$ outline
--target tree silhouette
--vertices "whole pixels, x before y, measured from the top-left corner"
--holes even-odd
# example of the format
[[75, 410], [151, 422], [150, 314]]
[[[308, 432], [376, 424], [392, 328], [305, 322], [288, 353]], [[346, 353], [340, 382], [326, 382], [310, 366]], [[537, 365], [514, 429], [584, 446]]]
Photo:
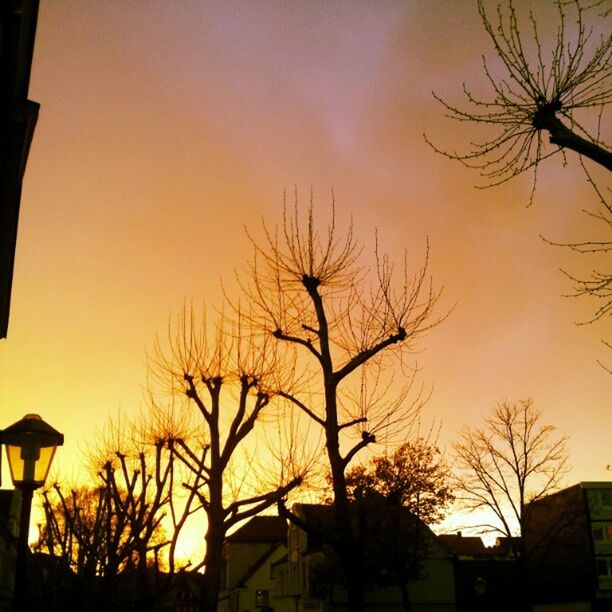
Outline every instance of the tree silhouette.
[[368, 574], [380, 583], [397, 585], [401, 592], [404, 610], [410, 612], [412, 608], [407, 586], [411, 579], [417, 579], [422, 576], [423, 563], [428, 555], [431, 535], [426, 526], [442, 521], [448, 506], [454, 499], [451, 490], [449, 468], [441, 456], [439, 449], [421, 437], [414, 441], [404, 443], [391, 453], [374, 457], [368, 466], [356, 466], [348, 472], [346, 478], [350, 499], [362, 516], [363, 538], [366, 543], [366, 557], [368, 561]]
[[[349, 609], [359, 612], [364, 606], [363, 550], [352, 523], [345, 471], [360, 450], [411, 422], [425, 398], [421, 390], [411, 402], [405, 401], [416, 372], [406, 372], [408, 385], [395, 401], [388, 400], [388, 389], [375, 391], [390, 357], [407, 355], [417, 339], [439, 322], [432, 314], [438, 295], [427, 276], [427, 262], [410, 278], [406, 259], [396, 284], [393, 265], [376, 250], [376, 266], [371, 275], [357, 263], [361, 252], [350, 225], [344, 233], [338, 231], [334, 211], [329, 225], [321, 230], [316, 226], [311, 202], [303, 220], [299, 214], [296, 194], [293, 215], [285, 211], [282, 225], [273, 230], [264, 225], [264, 238], [260, 243], [253, 238], [255, 256], [250, 275], [241, 283], [253, 308], [253, 320], [269, 337], [274, 339], [290, 353], [293, 365], [286, 370], [279, 394], [295, 406], [323, 431], [333, 493], [334, 537], [328, 542], [339, 557], [347, 586]], [[282, 503], [279, 511], [295, 521]]]
[[434, 444], [430, 444], [425, 438], [420, 437], [415, 440], [403, 443], [390, 453], [376, 456], [365, 466], [356, 466], [350, 470], [346, 477], [351, 499], [359, 499], [371, 492], [376, 492], [392, 504], [405, 508], [428, 525], [436, 524], [444, 518], [448, 506], [453, 499], [449, 468], [440, 451]]
[[[508, 0], [505, 10], [498, 4], [495, 20], [488, 15], [484, 0], [478, 0], [479, 14], [505, 75], [499, 77], [483, 56], [483, 70], [493, 93], [489, 99], [478, 98], [464, 83], [464, 89], [467, 105], [463, 108], [450, 104], [435, 94], [436, 99], [448, 110], [448, 116], [458, 121], [490, 125], [499, 129], [496, 136], [474, 145], [474, 149], [466, 153], [449, 152], [429, 143], [435, 150], [480, 171], [488, 185], [497, 185], [531, 169], [534, 173], [534, 189], [539, 165], [547, 157], [570, 150], [594, 161], [608, 170], [612, 170], [612, 153], [601, 139], [600, 122], [604, 107], [612, 100], [612, 90], [610, 86], [612, 39], [607, 32], [599, 41], [593, 41], [593, 28], [586, 24], [584, 3], [579, 0], [556, 0], [558, 24], [555, 44], [547, 55], [534, 13], [529, 14], [534, 49], [532, 54], [522, 34], [514, 3]], [[594, 125], [591, 129], [578, 116], [579, 112], [596, 109]], [[568, 12], [572, 6], [576, 29], [570, 28]], [[543, 136], [545, 131], [554, 149], [548, 151]], [[601, 1], [588, 4], [588, 10], [601, 5]]]
[[[531, 399], [515, 402], [502, 402], [495, 407], [485, 421], [486, 427], [479, 429], [463, 428], [460, 441], [454, 445], [456, 456], [455, 464], [457, 497], [464, 507], [471, 511], [484, 509], [488, 515], [495, 518], [495, 522], [485, 521], [479, 526], [486, 531], [500, 533], [507, 538], [513, 555], [519, 565], [519, 574], [524, 581], [529, 552], [525, 545], [531, 510], [529, 503], [536, 501], [556, 490], [568, 469], [567, 437], [553, 438], [554, 426], [541, 423], [541, 411], [535, 407]], [[554, 533], [545, 535], [554, 538]]]
[[[533, 170], [532, 203], [537, 182], [537, 171], [541, 162], [558, 153], [564, 156], [567, 150], [577, 153], [589, 183], [593, 186], [599, 202], [599, 209], [586, 213], [602, 224], [607, 237], [612, 229], [612, 206], [603, 190], [598, 187], [582, 158], [588, 158], [607, 170], [612, 170], [612, 154], [601, 133], [604, 110], [612, 99], [612, 37], [606, 28], [598, 39], [593, 25], [588, 25], [586, 17], [595, 14], [603, 23], [609, 14], [602, 1], [555, 0], [558, 19], [555, 42], [548, 53], [535, 16], [530, 11], [531, 44], [525, 40], [513, 1], [507, 0], [505, 9], [498, 3], [495, 17], [490, 17], [483, 0], [478, 0], [478, 8], [483, 26], [493, 45], [503, 76], [483, 57], [483, 70], [492, 93], [488, 99], [477, 97], [464, 83], [465, 107], [454, 106], [433, 93], [453, 120], [489, 126], [497, 130], [494, 136], [472, 145], [472, 149], [464, 153], [452, 152], [438, 147], [425, 137], [434, 150], [479, 171], [487, 187], [501, 184], [527, 171]], [[573, 297], [589, 296], [597, 302], [594, 315], [588, 322], [607, 318], [612, 311], [612, 273], [594, 270], [587, 278], [564, 272], [574, 284]], [[581, 253], [609, 253], [612, 249], [612, 241], [608, 238], [560, 243], [543, 238], [548, 242]], [[546, 146], [545, 133], [552, 147]]]
[[[238, 466], [239, 452], [243, 449], [246, 453], [255, 427], [262, 428], [263, 417], [273, 409], [273, 401], [278, 394], [271, 382], [274, 378], [276, 363], [274, 351], [265, 340], [253, 335], [244, 317], [240, 314], [233, 323], [221, 315], [214, 327], [208, 327], [205, 315], [199, 320], [193, 313], [185, 310], [173, 330], [169, 330], [168, 341], [164, 344], [157, 342], [151, 371], [159, 382], [168, 385], [173, 396], [182, 398], [199, 416], [202, 443], [198, 444], [179, 438], [171, 451], [193, 477], [185, 486], [193, 493], [207, 517], [203, 586], [200, 609], [206, 612], [216, 611], [223, 563], [222, 549], [226, 535], [231, 528], [275, 504], [301, 483], [302, 474], [294, 472], [291, 459], [286, 456], [282, 462], [274, 485], [248, 481], [248, 474], [256, 462], [245, 455]], [[232, 477], [241, 474], [238, 480]]]
[[[166, 513], [177, 514], [173, 480], [176, 467], [171, 450], [173, 440], [157, 439], [153, 445], [130, 453], [121, 443], [114, 452], [106, 446], [104, 455], [99, 455], [93, 485], [77, 487], [65, 492], [57, 483], [42, 492], [45, 518], [35, 550], [49, 553], [58, 561], [47, 585], [48, 597], [45, 605], [61, 609], [77, 603], [85, 609], [147, 609], [168, 590], [170, 578], [175, 569], [174, 552], [182, 524], [174, 527], [171, 533], [161, 524]], [[167, 570], [163, 578], [160, 573], [162, 569]], [[164, 556], [163, 551], [170, 549], [170, 553]], [[189, 508], [182, 508], [187, 515]]]

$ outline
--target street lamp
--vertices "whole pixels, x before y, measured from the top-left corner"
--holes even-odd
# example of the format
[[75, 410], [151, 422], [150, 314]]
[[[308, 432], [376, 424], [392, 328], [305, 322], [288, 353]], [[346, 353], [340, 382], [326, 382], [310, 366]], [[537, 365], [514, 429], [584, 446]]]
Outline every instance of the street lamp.
[[48, 424], [37, 414], [27, 414], [24, 418], [0, 432], [0, 442], [5, 445], [12, 480], [15, 487], [21, 491], [21, 508], [13, 600], [15, 611], [25, 610], [25, 600], [27, 579], [26, 570], [29, 526], [33, 491], [44, 484], [57, 446], [63, 445], [64, 436]]

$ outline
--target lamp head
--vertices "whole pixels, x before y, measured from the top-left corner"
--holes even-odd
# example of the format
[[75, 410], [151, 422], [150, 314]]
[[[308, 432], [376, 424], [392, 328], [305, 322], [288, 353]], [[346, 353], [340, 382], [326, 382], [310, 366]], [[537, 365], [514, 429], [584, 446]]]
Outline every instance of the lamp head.
[[12, 480], [16, 488], [37, 488], [44, 484], [57, 447], [63, 445], [64, 436], [48, 424], [38, 414], [27, 414], [24, 418], [0, 432], [0, 440], [5, 446]]

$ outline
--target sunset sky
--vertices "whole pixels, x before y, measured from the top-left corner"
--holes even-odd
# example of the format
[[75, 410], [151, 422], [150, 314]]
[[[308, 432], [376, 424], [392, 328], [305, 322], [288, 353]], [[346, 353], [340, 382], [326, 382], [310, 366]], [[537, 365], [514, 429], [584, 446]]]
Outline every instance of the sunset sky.
[[[67, 478], [76, 476], [90, 436], [111, 416], [136, 413], [145, 404], [146, 352], [186, 300], [218, 302], [221, 278], [229, 286], [252, 252], [243, 227], [257, 234], [263, 217], [271, 224], [281, 220], [283, 191], [297, 188], [305, 203], [314, 192], [315, 210], [327, 218], [332, 187], [340, 219], [353, 218], [356, 234], [370, 246], [376, 228], [382, 248], [398, 259], [406, 247], [417, 269], [429, 237], [432, 275], [444, 291], [440, 310], [455, 308], [447, 321], [420, 342], [417, 357], [423, 381], [434, 389], [423, 419], [441, 424], [440, 444], [449, 447], [462, 424], [477, 425], [496, 402], [532, 397], [550, 423], [569, 436], [572, 470], [567, 482], [611, 479], [611, 377], [596, 361], [612, 359], [600, 339], [610, 336], [610, 320], [577, 327], [595, 311], [593, 302], [560, 297], [572, 288], [559, 269], [585, 276], [597, 262], [543, 242], [541, 234], [558, 243], [601, 237], [597, 223], [581, 211], [597, 204], [573, 153], [566, 168], [557, 156], [544, 165], [533, 205], [529, 207], [529, 175], [496, 189], [478, 190], [479, 175], [431, 151], [422, 134], [449, 149], [462, 149], [485, 134], [445, 118], [431, 91], [460, 104], [463, 80], [484, 92], [480, 54], [491, 52], [473, 1], [251, 1], [211, 2], [41, 0], [29, 98], [42, 104], [24, 181], [8, 338], [0, 343], [0, 428], [34, 411], [65, 434], [65, 446], [57, 454], [57, 473]], [[3, 487], [11, 485], [5, 465]]]

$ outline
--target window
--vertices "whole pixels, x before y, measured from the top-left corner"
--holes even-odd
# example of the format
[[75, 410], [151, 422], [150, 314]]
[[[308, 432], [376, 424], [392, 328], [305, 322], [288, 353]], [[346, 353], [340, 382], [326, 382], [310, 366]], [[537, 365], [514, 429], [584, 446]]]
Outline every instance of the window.
[[612, 489], [606, 489], [608, 490], [603, 490], [599, 491], [600, 495], [601, 504], [604, 506], [612, 507]]
[[606, 540], [612, 543], [612, 523], [603, 524], [599, 523], [592, 526], [592, 532], [594, 541], [600, 542]]
[[596, 559], [596, 567], [597, 575], [600, 576], [607, 576], [608, 572], [608, 567], [607, 560], [605, 559], [598, 559], [600, 558]]
[[604, 577], [608, 576], [612, 576], [612, 557], [597, 557], [596, 560], [596, 571], [598, 576]]
[[255, 608], [267, 608], [269, 605], [269, 590], [257, 590], [256, 593]]

